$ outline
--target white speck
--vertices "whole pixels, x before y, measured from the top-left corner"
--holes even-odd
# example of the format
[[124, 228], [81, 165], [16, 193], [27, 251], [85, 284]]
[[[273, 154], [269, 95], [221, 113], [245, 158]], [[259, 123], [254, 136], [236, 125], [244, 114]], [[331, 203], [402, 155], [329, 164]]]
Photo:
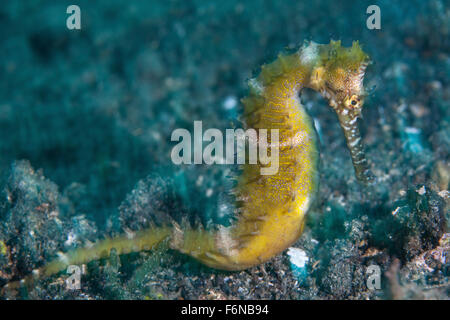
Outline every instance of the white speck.
[[49, 213], [49, 216], [53, 218], [57, 218], [59, 216], [59, 212], [57, 211], [53, 211]]
[[264, 89], [260, 82], [256, 79], [254, 78], [253, 78], [248, 81], [249, 88], [250, 86], [251, 88], [251, 89], [255, 90], [258, 94], [262, 93], [263, 89]]
[[197, 178], [196, 182], [196, 186], [201, 186], [204, 180], [204, 179], [203, 175], [201, 175]]
[[72, 245], [76, 239], [76, 235], [72, 232], [69, 232], [67, 239], [65, 242], [65, 245], [68, 246]]
[[445, 199], [450, 198], [450, 194], [448, 190], [443, 190], [439, 192], [438, 195], [443, 198]]
[[319, 138], [321, 141], [322, 143], [322, 129], [320, 123], [318, 119], [314, 118], [314, 125], [318, 134]]
[[65, 263], [66, 264], [68, 264], [69, 260], [67, 255], [61, 252], [58, 252], [57, 254], [59, 258], [59, 260]]
[[223, 107], [225, 110], [229, 110], [234, 109], [237, 105], [237, 101], [236, 97], [232, 96], [227, 96], [223, 103]]
[[136, 233], [131, 230], [127, 228], [125, 228], [125, 234], [128, 240], [129, 239], [134, 239], [136, 235]]
[[392, 215], [394, 215], [395, 216], [398, 212], [400, 208], [401, 207], [397, 207], [392, 213]]
[[213, 192], [213, 189], [210, 188], [206, 190], [206, 196], [208, 197], [212, 196]]
[[357, 117], [353, 118], [353, 119], [349, 121], [349, 124], [353, 125], [357, 120]]
[[413, 127], [405, 127], [405, 132], [407, 133], [414, 134], [418, 134], [422, 131], [420, 129]]
[[315, 245], [319, 244], [319, 241], [315, 239], [311, 239], [311, 242]]
[[229, 210], [229, 208], [226, 204], [222, 203], [219, 207], [218, 214], [219, 217], [224, 217]]
[[287, 253], [290, 257], [290, 261], [296, 266], [300, 268], [304, 268], [309, 260], [308, 256], [307, 256], [305, 251], [301, 249], [293, 247], [289, 248]]
[[304, 46], [301, 51], [300, 60], [301, 58], [302, 63], [307, 64], [309, 64], [315, 61], [317, 57], [318, 52], [318, 48], [316, 43], [312, 42], [307, 46]]
[[423, 186], [418, 190], [415, 191], [420, 195], [424, 195], [426, 192], [425, 186]]
[[310, 200], [311, 199], [307, 198], [298, 206], [298, 210], [299, 212], [303, 212], [305, 213], [307, 212], [309, 208]]
[[350, 147], [354, 147], [359, 143], [361, 139], [358, 137], [358, 138], [351, 142], [350, 143]]
[[159, 141], [161, 140], [161, 134], [159, 132], [155, 131], [151, 131], [151, 135], [154, 140]]

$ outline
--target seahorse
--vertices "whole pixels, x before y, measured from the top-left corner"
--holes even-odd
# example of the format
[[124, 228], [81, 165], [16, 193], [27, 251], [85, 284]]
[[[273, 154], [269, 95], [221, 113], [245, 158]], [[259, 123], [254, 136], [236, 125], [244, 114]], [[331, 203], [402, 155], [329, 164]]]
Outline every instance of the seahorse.
[[112, 247], [119, 254], [149, 250], [167, 240], [172, 248], [191, 256], [209, 267], [232, 271], [246, 269], [264, 263], [293, 244], [301, 235], [306, 215], [315, 197], [318, 187], [318, 146], [313, 124], [299, 98], [302, 88], [310, 88], [321, 93], [335, 112], [345, 136], [357, 179], [366, 184], [374, 180], [364, 153], [364, 147], [357, 124], [366, 94], [363, 83], [366, 68], [370, 61], [368, 55], [362, 51], [358, 42], [354, 42], [350, 48], [342, 47], [340, 41], [332, 41], [328, 44], [320, 44], [310, 41], [293, 53], [282, 53], [271, 63], [263, 65], [258, 76], [249, 80], [249, 95], [241, 100], [244, 108], [242, 119], [246, 128], [279, 129], [279, 171], [272, 175], [261, 175], [262, 164], [244, 164], [233, 192], [238, 210], [235, 221], [228, 227], [221, 226], [212, 230], [188, 225], [180, 225], [173, 221], [163, 225], [154, 225], [131, 236], [123, 236], [102, 240], [90, 247], [63, 253], [54, 261], [34, 271], [27, 279], [51, 275], [62, 271], [69, 265], [80, 265], [93, 260], [107, 257]]

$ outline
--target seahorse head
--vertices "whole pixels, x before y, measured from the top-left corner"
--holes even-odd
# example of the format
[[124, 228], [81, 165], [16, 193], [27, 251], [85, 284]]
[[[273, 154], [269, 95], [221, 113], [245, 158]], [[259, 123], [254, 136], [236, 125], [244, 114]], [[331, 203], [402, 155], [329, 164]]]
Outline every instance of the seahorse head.
[[369, 63], [369, 56], [363, 52], [356, 40], [351, 47], [347, 48], [341, 46], [341, 41], [331, 41], [329, 45], [319, 45], [316, 63], [312, 71], [310, 83], [311, 87], [321, 92], [324, 97], [328, 99], [330, 106], [334, 108], [338, 114], [342, 114], [347, 115], [351, 118], [359, 117], [363, 106], [365, 93], [363, 85], [363, 80], [366, 68]]
[[365, 94], [363, 80], [366, 68], [369, 63], [369, 57], [361, 49], [358, 42], [353, 42], [353, 45], [349, 48], [342, 47], [340, 41], [331, 41], [330, 44], [323, 45], [319, 45], [312, 43], [304, 47], [300, 56], [303, 63], [308, 62], [311, 67], [311, 74], [309, 84], [310, 87], [320, 92], [328, 101], [330, 106], [334, 109], [338, 116], [339, 121], [345, 135], [348, 147], [350, 151], [357, 178], [361, 181], [365, 183], [373, 181], [373, 176], [369, 169], [368, 164], [364, 152], [364, 148], [357, 124], [357, 120], [361, 115]]

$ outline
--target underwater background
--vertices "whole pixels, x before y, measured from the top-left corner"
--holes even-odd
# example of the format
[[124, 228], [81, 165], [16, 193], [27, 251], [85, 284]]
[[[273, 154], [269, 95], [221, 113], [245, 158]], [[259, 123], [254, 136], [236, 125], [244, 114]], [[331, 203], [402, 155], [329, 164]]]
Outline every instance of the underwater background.
[[[262, 64], [272, 61], [283, 48], [298, 48], [306, 40], [327, 44], [333, 38], [348, 46], [356, 39], [373, 60], [366, 73], [365, 86], [371, 90], [366, 100], [361, 127], [368, 158], [377, 181], [369, 190], [358, 185], [342, 131], [325, 100], [313, 91], [305, 91], [301, 98], [314, 120], [320, 143], [320, 186], [318, 196], [308, 218], [304, 233], [289, 254], [285, 252], [263, 265], [239, 272], [224, 272], [205, 267], [188, 257], [167, 248], [117, 257], [112, 250], [110, 258], [89, 263], [80, 290], [66, 290], [63, 274], [37, 281], [33, 288], [14, 294], [5, 292], [0, 298], [27, 299], [410, 299], [449, 299], [449, 220], [450, 142], [450, 9], [448, 1], [275, 1], [214, 1], [194, 0], [172, 1], [5, 1], [0, 8], [0, 287], [27, 274], [54, 258], [58, 252], [82, 247], [100, 238], [142, 229], [149, 217], [165, 212], [180, 220], [184, 216], [207, 223], [229, 223], [226, 192], [229, 187], [227, 166], [174, 166], [171, 161], [171, 132], [177, 128], [192, 129], [194, 120], [202, 120], [207, 127], [223, 129], [235, 127], [242, 108], [239, 101], [247, 92], [246, 80], [253, 76]], [[66, 8], [72, 4], [80, 5], [82, 30], [66, 29]], [[373, 3], [381, 8], [381, 30], [368, 30], [366, 8]], [[381, 290], [367, 288], [367, 268], [373, 264], [381, 269]]]

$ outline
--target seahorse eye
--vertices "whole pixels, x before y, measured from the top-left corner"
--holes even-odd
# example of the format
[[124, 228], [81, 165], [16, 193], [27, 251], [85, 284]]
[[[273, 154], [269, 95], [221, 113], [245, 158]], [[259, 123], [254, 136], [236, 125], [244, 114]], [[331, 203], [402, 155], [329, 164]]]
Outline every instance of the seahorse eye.
[[345, 104], [347, 107], [356, 108], [357, 108], [361, 100], [359, 96], [357, 95], [353, 95], [349, 97], [348, 97]]

